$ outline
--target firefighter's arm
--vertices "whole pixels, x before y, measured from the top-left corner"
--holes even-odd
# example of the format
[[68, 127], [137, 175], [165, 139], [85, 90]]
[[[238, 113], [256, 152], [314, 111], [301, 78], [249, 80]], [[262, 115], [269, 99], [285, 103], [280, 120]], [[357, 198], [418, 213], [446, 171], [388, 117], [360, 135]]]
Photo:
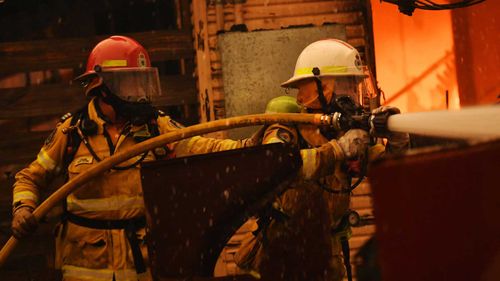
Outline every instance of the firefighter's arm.
[[[339, 160], [343, 159], [343, 153], [341, 153], [340, 147], [334, 142], [332, 143], [327, 143], [318, 148], [306, 149], [301, 149], [300, 152], [303, 164], [299, 172], [299, 178], [304, 179], [309, 179], [318, 178], [324, 174], [333, 172], [335, 160]], [[298, 145], [298, 134], [296, 128], [280, 124], [275, 124], [268, 127], [264, 134], [263, 144], [278, 143], [288, 143]]]
[[[332, 140], [317, 148], [303, 149], [300, 151], [303, 163], [298, 178], [308, 180], [317, 179], [333, 173], [336, 164], [347, 159], [352, 159], [362, 155], [366, 152], [369, 141], [368, 133], [362, 130], [356, 129], [349, 131], [343, 136], [337, 140]], [[297, 143], [298, 139], [296, 130], [291, 127], [280, 125], [272, 125], [265, 131], [263, 144], [278, 142], [289, 143]]]
[[[169, 150], [174, 153], [176, 157], [195, 154], [200, 154], [221, 151], [246, 147], [253, 146], [257, 144], [256, 140], [257, 136], [252, 136], [254, 137], [241, 140], [221, 139], [208, 138], [199, 136], [193, 137], [173, 143], [168, 145]], [[158, 119], [159, 130], [162, 134], [182, 128], [183, 126], [178, 123], [167, 116], [163, 116]]]
[[16, 174], [13, 189], [13, 210], [14, 214], [19, 208], [28, 207], [33, 209], [39, 204], [40, 190], [48, 186], [52, 179], [61, 172], [63, 157], [66, 149], [67, 141], [67, 136], [62, 132], [62, 128], [69, 126], [70, 119], [67, 119], [64, 123], [59, 123], [54, 131], [49, 135], [34, 161], [25, 168]]

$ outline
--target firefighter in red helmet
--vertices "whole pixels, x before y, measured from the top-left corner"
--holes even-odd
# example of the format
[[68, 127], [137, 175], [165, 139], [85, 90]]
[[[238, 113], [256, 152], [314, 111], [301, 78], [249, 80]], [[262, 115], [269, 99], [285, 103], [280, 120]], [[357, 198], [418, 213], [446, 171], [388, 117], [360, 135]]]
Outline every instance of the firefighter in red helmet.
[[[161, 94], [157, 68], [152, 67], [147, 51], [136, 41], [124, 36], [113, 36], [98, 43], [89, 56], [86, 72], [76, 79], [84, 86], [86, 95], [91, 96], [91, 100], [85, 107], [74, 114], [65, 115], [42, 147], [35, 161], [17, 174], [13, 192], [13, 212], [12, 231], [17, 238], [23, 238], [34, 230], [38, 224], [31, 213], [39, 202], [39, 191], [47, 186], [55, 176], [66, 172], [69, 179], [87, 170], [105, 158], [147, 139], [180, 128], [179, 124], [151, 105]], [[103, 176], [93, 179], [82, 188], [70, 194], [65, 201], [65, 218], [58, 227], [56, 243], [56, 263], [62, 269], [63, 280], [152, 280], [147, 266], [147, 252], [144, 240], [145, 230], [144, 205], [139, 170], [139, 166], [143, 161], [238, 148], [252, 145], [256, 142], [251, 139], [237, 141], [192, 137], [145, 153], [113, 168]]]

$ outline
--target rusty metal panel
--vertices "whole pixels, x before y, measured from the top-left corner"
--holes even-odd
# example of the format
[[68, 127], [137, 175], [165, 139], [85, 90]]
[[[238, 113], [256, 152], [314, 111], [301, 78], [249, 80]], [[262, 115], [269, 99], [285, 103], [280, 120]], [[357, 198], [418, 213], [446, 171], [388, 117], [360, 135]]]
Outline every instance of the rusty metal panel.
[[380, 246], [380, 263], [383, 281], [416, 280], [438, 281], [445, 280], [486, 280], [490, 281], [497, 280], [500, 275], [500, 190], [499, 186], [500, 156], [500, 141], [471, 147], [419, 154], [397, 159], [390, 159], [377, 164], [371, 169], [370, 174], [373, 190], [378, 242]]
[[148, 247], [153, 275], [158, 278], [166, 278], [192, 276], [208, 277], [212, 275], [217, 257], [230, 236], [247, 218], [274, 200], [274, 196], [287, 186], [280, 183], [295, 176], [301, 164], [300, 152], [297, 148], [281, 144], [268, 145], [181, 158], [144, 164], [141, 169], [148, 224]]
[[[222, 60], [222, 68], [225, 97], [225, 108], [227, 117], [249, 114], [264, 113], [267, 103], [273, 98], [287, 93], [279, 84], [287, 80], [292, 76], [297, 58], [304, 48], [311, 43], [321, 39], [330, 38], [346, 39], [345, 25], [328, 25], [326, 26], [299, 28], [280, 30], [273, 30], [253, 32], [230, 32], [219, 35], [218, 44]], [[236, 139], [250, 136], [256, 128], [241, 128], [230, 130], [229, 137]]]

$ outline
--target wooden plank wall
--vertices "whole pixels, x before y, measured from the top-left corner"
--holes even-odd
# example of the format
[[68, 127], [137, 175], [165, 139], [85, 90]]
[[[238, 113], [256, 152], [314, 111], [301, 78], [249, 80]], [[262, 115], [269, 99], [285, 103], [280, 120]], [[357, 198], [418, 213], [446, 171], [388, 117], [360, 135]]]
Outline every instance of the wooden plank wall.
[[[86, 58], [94, 45], [107, 36], [99, 36], [92, 38], [60, 39], [20, 42], [0, 43], [0, 72], [4, 74], [12, 74], [18, 72], [30, 72], [34, 70], [52, 71], [65, 68], [78, 69], [86, 62]], [[31, 85], [20, 87], [0, 89], [0, 119], [5, 123], [13, 122], [29, 118], [34, 122], [46, 121], [47, 117], [61, 116], [65, 113], [73, 111], [84, 105], [86, 101], [83, 91], [78, 85], [70, 84], [71, 80], [62, 83]], [[149, 52], [153, 63], [170, 60], [181, 59], [190, 59], [194, 57], [190, 32], [186, 31], [158, 31], [128, 34], [127, 35], [140, 41]], [[188, 105], [197, 103], [194, 77], [190, 75], [161, 75], [163, 96], [155, 104], [161, 108], [178, 105]], [[30, 155], [32, 159], [37, 151], [30, 147], [14, 145], [18, 140], [6, 136], [0, 139], [1, 164], [26, 163], [26, 157]], [[41, 132], [34, 132], [31, 127], [26, 130], [15, 130], [18, 132], [9, 132], [29, 142], [31, 136], [32, 144], [41, 144]], [[47, 46], [63, 46], [65, 51], [54, 51], [54, 48]]]
[[[298, 26], [312, 25], [317, 26], [332, 23], [345, 25], [348, 42], [359, 50], [365, 61], [375, 74], [375, 61], [374, 57], [370, 2], [362, 0], [249, 0], [245, 1], [203, 0], [193, 0], [192, 8], [193, 12], [193, 34], [195, 39], [197, 76], [198, 80], [198, 92], [200, 104], [200, 122], [208, 121], [225, 117], [224, 98], [224, 86], [222, 80], [222, 67], [221, 56], [217, 49], [217, 35], [221, 32], [226, 32], [232, 30], [240, 30], [244, 27], [247, 31], [262, 30], [272, 30]], [[240, 272], [232, 259], [243, 238], [252, 230], [247, 227], [240, 230], [232, 239], [221, 255], [215, 273], [222, 275], [231, 275]], [[363, 216], [372, 216], [371, 192], [369, 184], [366, 180], [356, 190], [353, 194], [351, 207]], [[350, 241], [352, 262], [360, 248], [373, 234], [376, 228], [372, 225], [353, 229], [353, 236]]]
[[[86, 34], [79, 37], [60, 37], [0, 43], [0, 129], [2, 133], [0, 137], [0, 245], [4, 244], [10, 233], [12, 190], [13, 178], [16, 172], [35, 159], [38, 151], [58, 120], [64, 113], [76, 110], [87, 102], [81, 87], [72, 83], [72, 79], [84, 71], [87, 58], [95, 44], [110, 35], [90, 35]], [[148, 50], [153, 64], [159, 66], [163, 97], [156, 102], [156, 106], [164, 110], [173, 110], [185, 119], [197, 121], [197, 103], [196, 82], [193, 76], [193, 60], [195, 55], [191, 33], [189, 0], [176, 0], [173, 15], [177, 14], [177, 25], [172, 28], [131, 33], [119, 32], [137, 40]], [[59, 274], [53, 267], [54, 246], [53, 237], [54, 222], [42, 223], [35, 235], [23, 241], [0, 271], [0, 280], [61, 280]], [[63, 183], [63, 179], [59, 179], [46, 191], [47, 195]]]

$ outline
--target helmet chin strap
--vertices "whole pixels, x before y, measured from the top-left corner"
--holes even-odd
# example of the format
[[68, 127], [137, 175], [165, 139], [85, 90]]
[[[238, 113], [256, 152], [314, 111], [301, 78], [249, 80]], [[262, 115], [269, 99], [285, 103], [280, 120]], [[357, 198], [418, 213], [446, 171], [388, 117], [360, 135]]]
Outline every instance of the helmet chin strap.
[[329, 114], [334, 112], [333, 111], [332, 102], [334, 102], [336, 97], [334, 92], [330, 103], [327, 102], [323, 91], [322, 82], [320, 78], [320, 71], [318, 67], [314, 67], [312, 71], [317, 88], [318, 96], [322, 109], [323, 113]]

